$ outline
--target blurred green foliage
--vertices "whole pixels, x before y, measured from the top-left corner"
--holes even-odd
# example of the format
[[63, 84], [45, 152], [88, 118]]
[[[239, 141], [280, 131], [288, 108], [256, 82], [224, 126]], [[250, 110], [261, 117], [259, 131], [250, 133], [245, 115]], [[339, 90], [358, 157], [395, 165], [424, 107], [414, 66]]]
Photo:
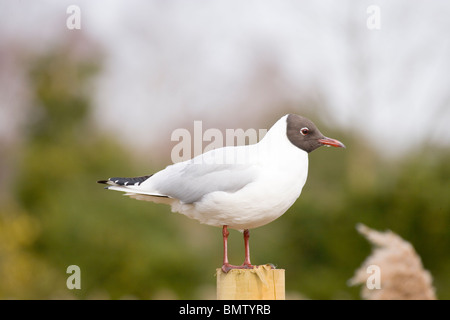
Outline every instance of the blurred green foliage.
[[[94, 181], [114, 175], [132, 176], [146, 174], [162, 168], [144, 167], [135, 160], [112, 138], [100, 134], [90, 120], [90, 83], [101, 66], [96, 59], [75, 59], [68, 51], [60, 50], [30, 62], [29, 78], [33, 88], [34, 102], [15, 178], [10, 195], [0, 206], [0, 298], [37, 299], [63, 298], [98, 299], [138, 298], [149, 299], [160, 298], [215, 299], [215, 268], [220, 267], [222, 253], [220, 229], [199, 224], [181, 215], [170, 213], [169, 207], [121, 197], [119, 193], [105, 191]], [[345, 142], [347, 150], [321, 148], [310, 155], [310, 168], [308, 181], [299, 200], [283, 217], [268, 225], [251, 231], [252, 262], [256, 264], [272, 263], [286, 270], [286, 288], [288, 296], [318, 299], [359, 299], [359, 288], [348, 287], [346, 282], [370, 252], [369, 244], [354, 230], [358, 221], [379, 230], [390, 229], [412, 243], [433, 276], [438, 298], [450, 299], [450, 196], [450, 151], [430, 146], [418, 146], [417, 153], [398, 159], [382, 159], [368, 142], [360, 140], [356, 134], [328, 131], [325, 127], [322, 131]], [[230, 261], [238, 265], [243, 259], [242, 235], [235, 231], [230, 232]], [[81, 290], [67, 290], [66, 285], [66, 268], [73, 263], [81, 267]]]

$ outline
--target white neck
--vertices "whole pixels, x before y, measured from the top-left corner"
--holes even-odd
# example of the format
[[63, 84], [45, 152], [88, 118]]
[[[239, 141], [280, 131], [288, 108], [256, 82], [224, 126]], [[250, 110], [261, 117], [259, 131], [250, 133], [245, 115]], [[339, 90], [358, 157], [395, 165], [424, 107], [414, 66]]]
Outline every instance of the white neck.
[[308, 163], [308, 153], [292, 144], [287, 137], [286, 133], [287, 129], [287, 115], [285, 115], [276, 122], [270, 129], [264, 137], [258, 144], [261, 156], [270, 161], [274, 161], [280, 165], [283, 166], [293, 163]]

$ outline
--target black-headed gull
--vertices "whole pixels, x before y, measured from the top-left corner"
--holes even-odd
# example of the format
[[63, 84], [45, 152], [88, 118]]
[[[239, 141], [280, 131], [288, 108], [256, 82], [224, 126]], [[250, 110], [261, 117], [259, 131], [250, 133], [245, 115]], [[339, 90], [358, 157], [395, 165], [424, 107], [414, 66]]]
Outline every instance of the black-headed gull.
[[[225, 273], [234, 268], [253, 268], [250, 261], [249, 244], [249, 229], [265, 225], [278, 218], [288, 210], [300, 195], [307, 178], [308, 168], [308, 153], [322, 146], [346, 147], [339, 141], [325, 137], [310, 119], [292, 114], [288, 114], [279, 119], [258, 143], [245, 146], [231, 146], [212, 150], [189, 160], [173, 164], [152, 175], [130, 178], [111, 178], [97, 182], [110, 185], [106, 189], [126, 192], [126, 195], [136, 199], [168, 204], [172, 206], [172, 211], [178, 212], [206, 224], [222, 228], [224, 252], [222, 269]], [[241, 266], [229, 265], [227, 253], [228, 227], [243, 231], [245, 248], [245, 260]]]

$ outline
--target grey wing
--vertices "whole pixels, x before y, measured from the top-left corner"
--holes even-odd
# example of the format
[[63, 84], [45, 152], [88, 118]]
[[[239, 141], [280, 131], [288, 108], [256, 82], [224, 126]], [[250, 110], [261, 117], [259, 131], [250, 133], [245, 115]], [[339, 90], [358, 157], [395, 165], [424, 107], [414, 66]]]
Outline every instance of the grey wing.
[[256, 180], [257, 174], [256, 168], [248, 164], [196, 164], [192, 161], [188, 161], [170, 166], [154, 175], [149, 181], [152, 183], [152, 187], [160, 193], [180, 200], [185, 203], [193, 203], [199, 200], [205, 195], [216, 191], [220, 191], [233, 193], [241, 189], [250, 183]]

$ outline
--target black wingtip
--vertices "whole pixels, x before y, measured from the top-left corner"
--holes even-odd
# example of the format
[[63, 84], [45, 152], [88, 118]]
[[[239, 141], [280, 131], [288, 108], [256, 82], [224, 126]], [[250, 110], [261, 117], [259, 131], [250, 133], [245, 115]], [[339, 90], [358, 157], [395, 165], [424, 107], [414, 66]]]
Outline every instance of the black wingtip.
[[145, 176], [136, 177], [130, 178], [114, 177], [107, 179], [109, 180], [98, 180], [97, 183], [101, 184], [105, 184], [122, 186], [133, 185], [137, 186], [152, 176], [153, 175], [147, 175]]

